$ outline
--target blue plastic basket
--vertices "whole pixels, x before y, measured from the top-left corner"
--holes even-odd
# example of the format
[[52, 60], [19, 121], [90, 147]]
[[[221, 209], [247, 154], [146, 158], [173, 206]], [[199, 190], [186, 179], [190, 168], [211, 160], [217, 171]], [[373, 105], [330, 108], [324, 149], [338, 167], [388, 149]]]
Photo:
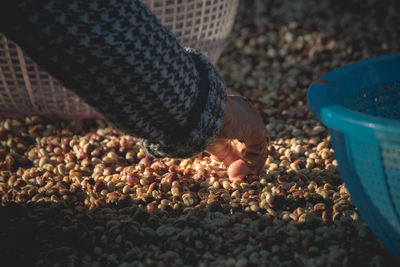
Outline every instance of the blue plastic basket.
[[361, 215], [378, 238], [396, 257], [400, 259], [400, 53], [396, 53], [366, 60], [343, 67], [322, 76], [320, 81], [312, 84], [308, 92], [308, 100], [310, 109], [329, 129], [336, 158], [339, 164], [339, 170], [352, 198]]

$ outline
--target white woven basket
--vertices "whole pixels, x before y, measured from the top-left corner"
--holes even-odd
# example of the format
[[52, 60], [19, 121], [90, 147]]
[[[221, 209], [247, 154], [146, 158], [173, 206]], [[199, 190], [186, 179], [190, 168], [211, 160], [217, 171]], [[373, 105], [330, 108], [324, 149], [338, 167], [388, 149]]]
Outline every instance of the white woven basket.
[[[38, 115], [59, 118], [94, 118], [102, 117], [71, 91], [62, 86], [58, 81], [42, 69], [25, 54], [20, 47], [0, 33], [0, 114], [9, 117], [22, 117], [28, 115]], [[239, 0], [142, 0], [152, 11], [156, 16], [161, 24], [170, 29], [175, 35], [182, 46], [191, 47], [199, 50], [207, 56], [212, 63], [216, 63], [222, 51], [226, 38], [231, 31]]]

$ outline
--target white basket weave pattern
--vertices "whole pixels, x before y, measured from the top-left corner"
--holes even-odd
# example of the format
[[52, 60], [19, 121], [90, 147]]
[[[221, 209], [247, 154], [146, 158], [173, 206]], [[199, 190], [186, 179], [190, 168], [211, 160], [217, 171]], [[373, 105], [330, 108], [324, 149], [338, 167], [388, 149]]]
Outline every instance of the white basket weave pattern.
[[[65, 118], [92, 118], [101, 116], [71, 91], [62, 86], [58, 81], [41, 68], [24, 53], [20, 47], [0, 33], [0, 114], [7, 116], [16, 117], [28, 115], [43, 115], [48, 117]], [[174, 33], [181, 45], [199, 50], [207, 56], [215, 64], [222, 51], [225, 40], [232, 28], [239, 0], [142, 0], [156, 16], [161, 24], [165, 26]]]

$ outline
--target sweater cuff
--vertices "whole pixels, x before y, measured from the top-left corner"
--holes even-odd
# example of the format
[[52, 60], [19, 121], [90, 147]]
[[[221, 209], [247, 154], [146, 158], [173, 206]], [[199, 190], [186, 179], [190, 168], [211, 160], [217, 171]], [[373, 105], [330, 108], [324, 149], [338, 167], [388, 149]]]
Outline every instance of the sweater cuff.
[[187, 51], [191, 56], [200, 76], [199, 87], [199, 95], [193, 109], [185, 128], [186, 128], [184, 135], [181, 133], [175, 133], [180, 138], [171, 138], [176, 141], [168, 144], [162, 144], [142, 139], [141, 144], [146, 152], [156, 157], [161, 157], [184, 158], [191, 157], [201, 152], [207, 148], [218, 134], [219, 130], [222, 125], [225, 111], [226, 99], [226, 88], [223, 80], [213, 66], [206, 57], [197, 51], [187, 48]]

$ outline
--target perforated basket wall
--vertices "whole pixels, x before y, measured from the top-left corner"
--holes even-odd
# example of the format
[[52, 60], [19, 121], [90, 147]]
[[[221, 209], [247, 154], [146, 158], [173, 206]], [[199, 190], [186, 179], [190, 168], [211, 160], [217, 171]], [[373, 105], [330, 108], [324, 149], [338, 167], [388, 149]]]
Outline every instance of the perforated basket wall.
[[[41, 115], [59, 118], [88, 118], [101, 117], [94, 110], [81, 100], [71, 91], [65, 88], [56, 80], [34, 62], [14, 43], [0, 33], [0, 115], [18, 117], [28, 115]], [[216, 63], [222, 51], [226, 38], [231, 30], [237, 10], [238, 0], [142, 0], [156, 16], [161, 24], [165, 26], [173, 32], [182, 46], [195, 48], [207, 56], [212, 63]]]
[[339, 165], [339, 170], [355, 204], [363, 217], [381, 242], [400, 260], [400, 53], [389, 55], [359, 62], [334, 71], [323, 76], [325, 82], [313, 84], [309, 89], [308, 96], [310, 108], [324, 124], [328, 126], [332, 138], [332, 142]]

